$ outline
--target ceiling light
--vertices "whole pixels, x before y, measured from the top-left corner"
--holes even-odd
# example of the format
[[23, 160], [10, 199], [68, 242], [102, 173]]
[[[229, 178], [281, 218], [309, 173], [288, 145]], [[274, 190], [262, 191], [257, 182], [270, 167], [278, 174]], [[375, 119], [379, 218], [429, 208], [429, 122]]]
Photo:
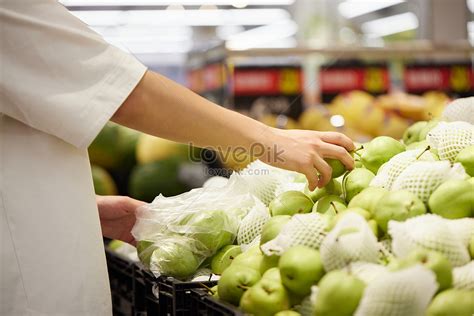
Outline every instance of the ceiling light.
[[339, 4], [338, 10], [343, 17], [349, 19], [382, 9], [388, 7], [401, 3], [406, 2], [403, 0], [347, 0]]
[[363, 32], [370, 35], [380, 37], [405, 31], [412, 30], [418, 28], [419, 24], [417, 16], [411, 12], [400, 14], [378, 19], [363, 23], [361, 27]]

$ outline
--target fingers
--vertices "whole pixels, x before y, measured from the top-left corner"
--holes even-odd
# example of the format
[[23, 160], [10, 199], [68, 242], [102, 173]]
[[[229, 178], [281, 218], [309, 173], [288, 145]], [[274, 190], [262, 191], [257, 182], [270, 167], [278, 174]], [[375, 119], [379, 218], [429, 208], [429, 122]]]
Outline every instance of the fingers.
[[320, 188], [325, 186], [330, 180], [332, 175], [332, 168], [328, 165], [324, 159], [319, 156], [315, 156], [314, 161], [314, 165], [315, 167], [318, 171], [320, 175], [318, 185]]
[[323, 132], [321, 136], [321, 140], [327, 143], [331, 143], [332, 144], [341, 146], [345, 148], [349, 152], [354, 150], [355, 146], [352, 140], [344, 134], [335, 132]]
[[322, 153], [323, 157], [328, 158], [332, 158], [341, 161], [348, 170], [352, 170], [354, 167], [354, 159], [347, 151], [347, 150], [342, 147], [328, 143], [326, 143], [322, 149]]
[[317, 171], [313, 166], [309, 166], [299, 171], [305, 175], [308, 181], [308, 186], [311, 191], [315, 190], [319, 183], [319, 179]]

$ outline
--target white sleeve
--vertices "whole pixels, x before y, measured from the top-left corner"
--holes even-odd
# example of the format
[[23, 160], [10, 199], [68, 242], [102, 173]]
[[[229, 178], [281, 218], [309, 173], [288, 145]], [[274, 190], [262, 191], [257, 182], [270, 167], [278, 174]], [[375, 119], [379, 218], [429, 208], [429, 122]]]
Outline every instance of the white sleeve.
[[129, 95], [145, 73], [146, 68], [132, 56], [107, 43], [83, 23], [72, 15], [60, 4], [54, 0], [2, 0], [0, 7], [0, 112], [34, 128], [56, 136], [77, 147], [87, 147], [106, 123]]

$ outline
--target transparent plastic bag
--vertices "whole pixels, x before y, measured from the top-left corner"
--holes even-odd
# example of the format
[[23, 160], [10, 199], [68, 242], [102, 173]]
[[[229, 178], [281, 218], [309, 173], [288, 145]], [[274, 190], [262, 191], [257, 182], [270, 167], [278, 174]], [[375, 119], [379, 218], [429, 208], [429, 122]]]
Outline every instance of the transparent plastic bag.
[[150, 270], [156, 275], [164, 274], [181, 278], [190, 277], [196, 271], [189, 271], [193, 265], [196, 269], [207, 257], [212, 256], [219, 248], [232, 243], [236, 237], [241, 220], [257, 202], [255, 198], [249, 194], [246, 187], [237, 174], [233, 174], [226, 185], [220, 189], [211, 187], [198, 189], [173, 197], [167, 198], [160, 195], [153, 202], [138, 209], [136, 215], [137, 219], [132, 233], [140, 246], [139, 256], [150, 261]]
[[436, 159], [431, 152], [424, 149], [416, 149], [412, 150], [409, 150], [398, 154], [393, 157], [387, 162], [380, 167], [375, 177], [371, 180], [370, 186], [382, 187], [388, 189], [386, 190], [391, 190], [394, 182], [401, 173], [409, 166], [415, 162], [420, 161], [436, 161]]
[[325, 270], [329, 271], [342, 268], [355, 261], [363, 261], [375, 263], [379, 260], [379, 248], [377, 240], [366, 221], [361, 215], [354, 213], [349, 213], [340, 219], [336, 225], [324, 239], [321, 245], [320, 250], [321, 257]]
[[459, 152], [465, 148], [474, 144], [474, 125], [461, 121], [454, 122], [441, 122], [428, 133], [427, 138], [428, 143], [434, 148], [437, 149], [440, 160], [447, 160], [454, 162]]
[[257, 200], [255, 205], [244, 218], [241, 223], [239, 229], [237, 236], [237, 243], [242, 246], [249, 245], [257, 238], [261, 235], [262, 229], [265, 224], [270, 218], [270, 214], [267, 208], [261, 201]]
[[448, 121], [463, 121], [471, 123], [469, 124], [474, 124], [474, 97], [470, 97], [464, 98], [457, 99], [448, 104], [442, 114], [442, 118]]
[[451, 263], [455, 267], [462, 266], [469, 262], [470, 258], [467, 248], [459, 232], [451, 229], [452, 224], [448, 224], [452, 221], [433, 214], [426, 214], [409, 219], [404, 222], [390, 221], [388, 225], [388, 229], [389, 233], [392, 238], [392, 246], [394, 254], [398, 257], [405, 257], [412, 251], [419, 248], [437, 251], [443, 254]]
[[273, 199], [277, 196], [277, 190], [282, 184], [289, 183], [294, 183], [298, 177], [298, 173], [274, 167], [264, 163], [259, 160], [257, 160], [249, 164], [245, 169], [240, 172], [241, 177], [245, 182], [250, 193], [255, 196], [268, 206]]
[[467, 264], [463, 266], [454, 268], [453, 271], [453, 287], [458, 289], [469, 290], [474, 290], [474, 259]]
[[355, 313], [355, 316], [425, 316], [426, 310], [438, 287], [435, 275], [432, 271], [420, 265], [415, 266], [395, 272], [388, 272], [382, 274], [367, 285], [360, 303]]
[[408, 166], [405, 170], [401, 172], [395, 180], [392, 186], [391, 190], [406, 190], [411, 192], [418, 196], [424, 203], [427, 203], [430, 196], [443, 182], [453, 179], [463, 179], [467, 176], [464, 169], [461, 164], [455, 163], [452, 167], [449, 161], [417, 161]]
[[325, 229], [327, 225], [327, 219], [319, 213], [309, 213], [307, 214], [297, 214], [292, 217], [289, 222], [285, 224], [276, 238], [262, 245], [261, 249], [265, 254], [270, 256], [275, 254], [280, 256], [289, 248], [296, 245], [302, 245], [310, 247], [314, 249], [318, 249], [327, 233]]

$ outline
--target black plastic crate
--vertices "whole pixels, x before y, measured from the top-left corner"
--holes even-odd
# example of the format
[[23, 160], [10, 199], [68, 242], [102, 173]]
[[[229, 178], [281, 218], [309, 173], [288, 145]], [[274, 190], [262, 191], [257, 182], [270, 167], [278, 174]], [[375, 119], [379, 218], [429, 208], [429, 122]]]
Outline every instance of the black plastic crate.
[[207, 290], [202, 288], [200, 289], [193, 289], [191, 294], [192, 300], [192, 313], [189, 315], [198, 316], [242, 316], [245, 314], [233, 305], [229, 303], [221, 301], [211, 296]]
[[[157, 279], [158, 283], [159, 312], [159, 316], [188, 316], [192, 314], [192, 303], [191, 290], [200, 288], [211, 287], [217, 283], [216, 281], [194, 282], [183, 282], [171, 277], [163, 276]], [[148, 316], [152, 316], [154, 315], [148, 314]]]
[[122, 316], [134, 316], [134, 264], [135, 263], [125, 257], [106, 249], [107, 266], [112, 298], [113, 311], [114, 315]]
[[141, 268], [139, 273], [141, 280], [143, 280], [145, 287], [145, 292], [143, 296], [144, 303], [146, 312], [147, 312], [146, 316], [155, 316], [159, 315], [161, 316], [159, 308], [159, 301], [158, 280], [150, 271]]
[[143, 265], [139, 262], [134, 264], [134, 291], [133, 289], [134, 295], [134, 316], [147, 316], [146, 292], [146, 271]]

